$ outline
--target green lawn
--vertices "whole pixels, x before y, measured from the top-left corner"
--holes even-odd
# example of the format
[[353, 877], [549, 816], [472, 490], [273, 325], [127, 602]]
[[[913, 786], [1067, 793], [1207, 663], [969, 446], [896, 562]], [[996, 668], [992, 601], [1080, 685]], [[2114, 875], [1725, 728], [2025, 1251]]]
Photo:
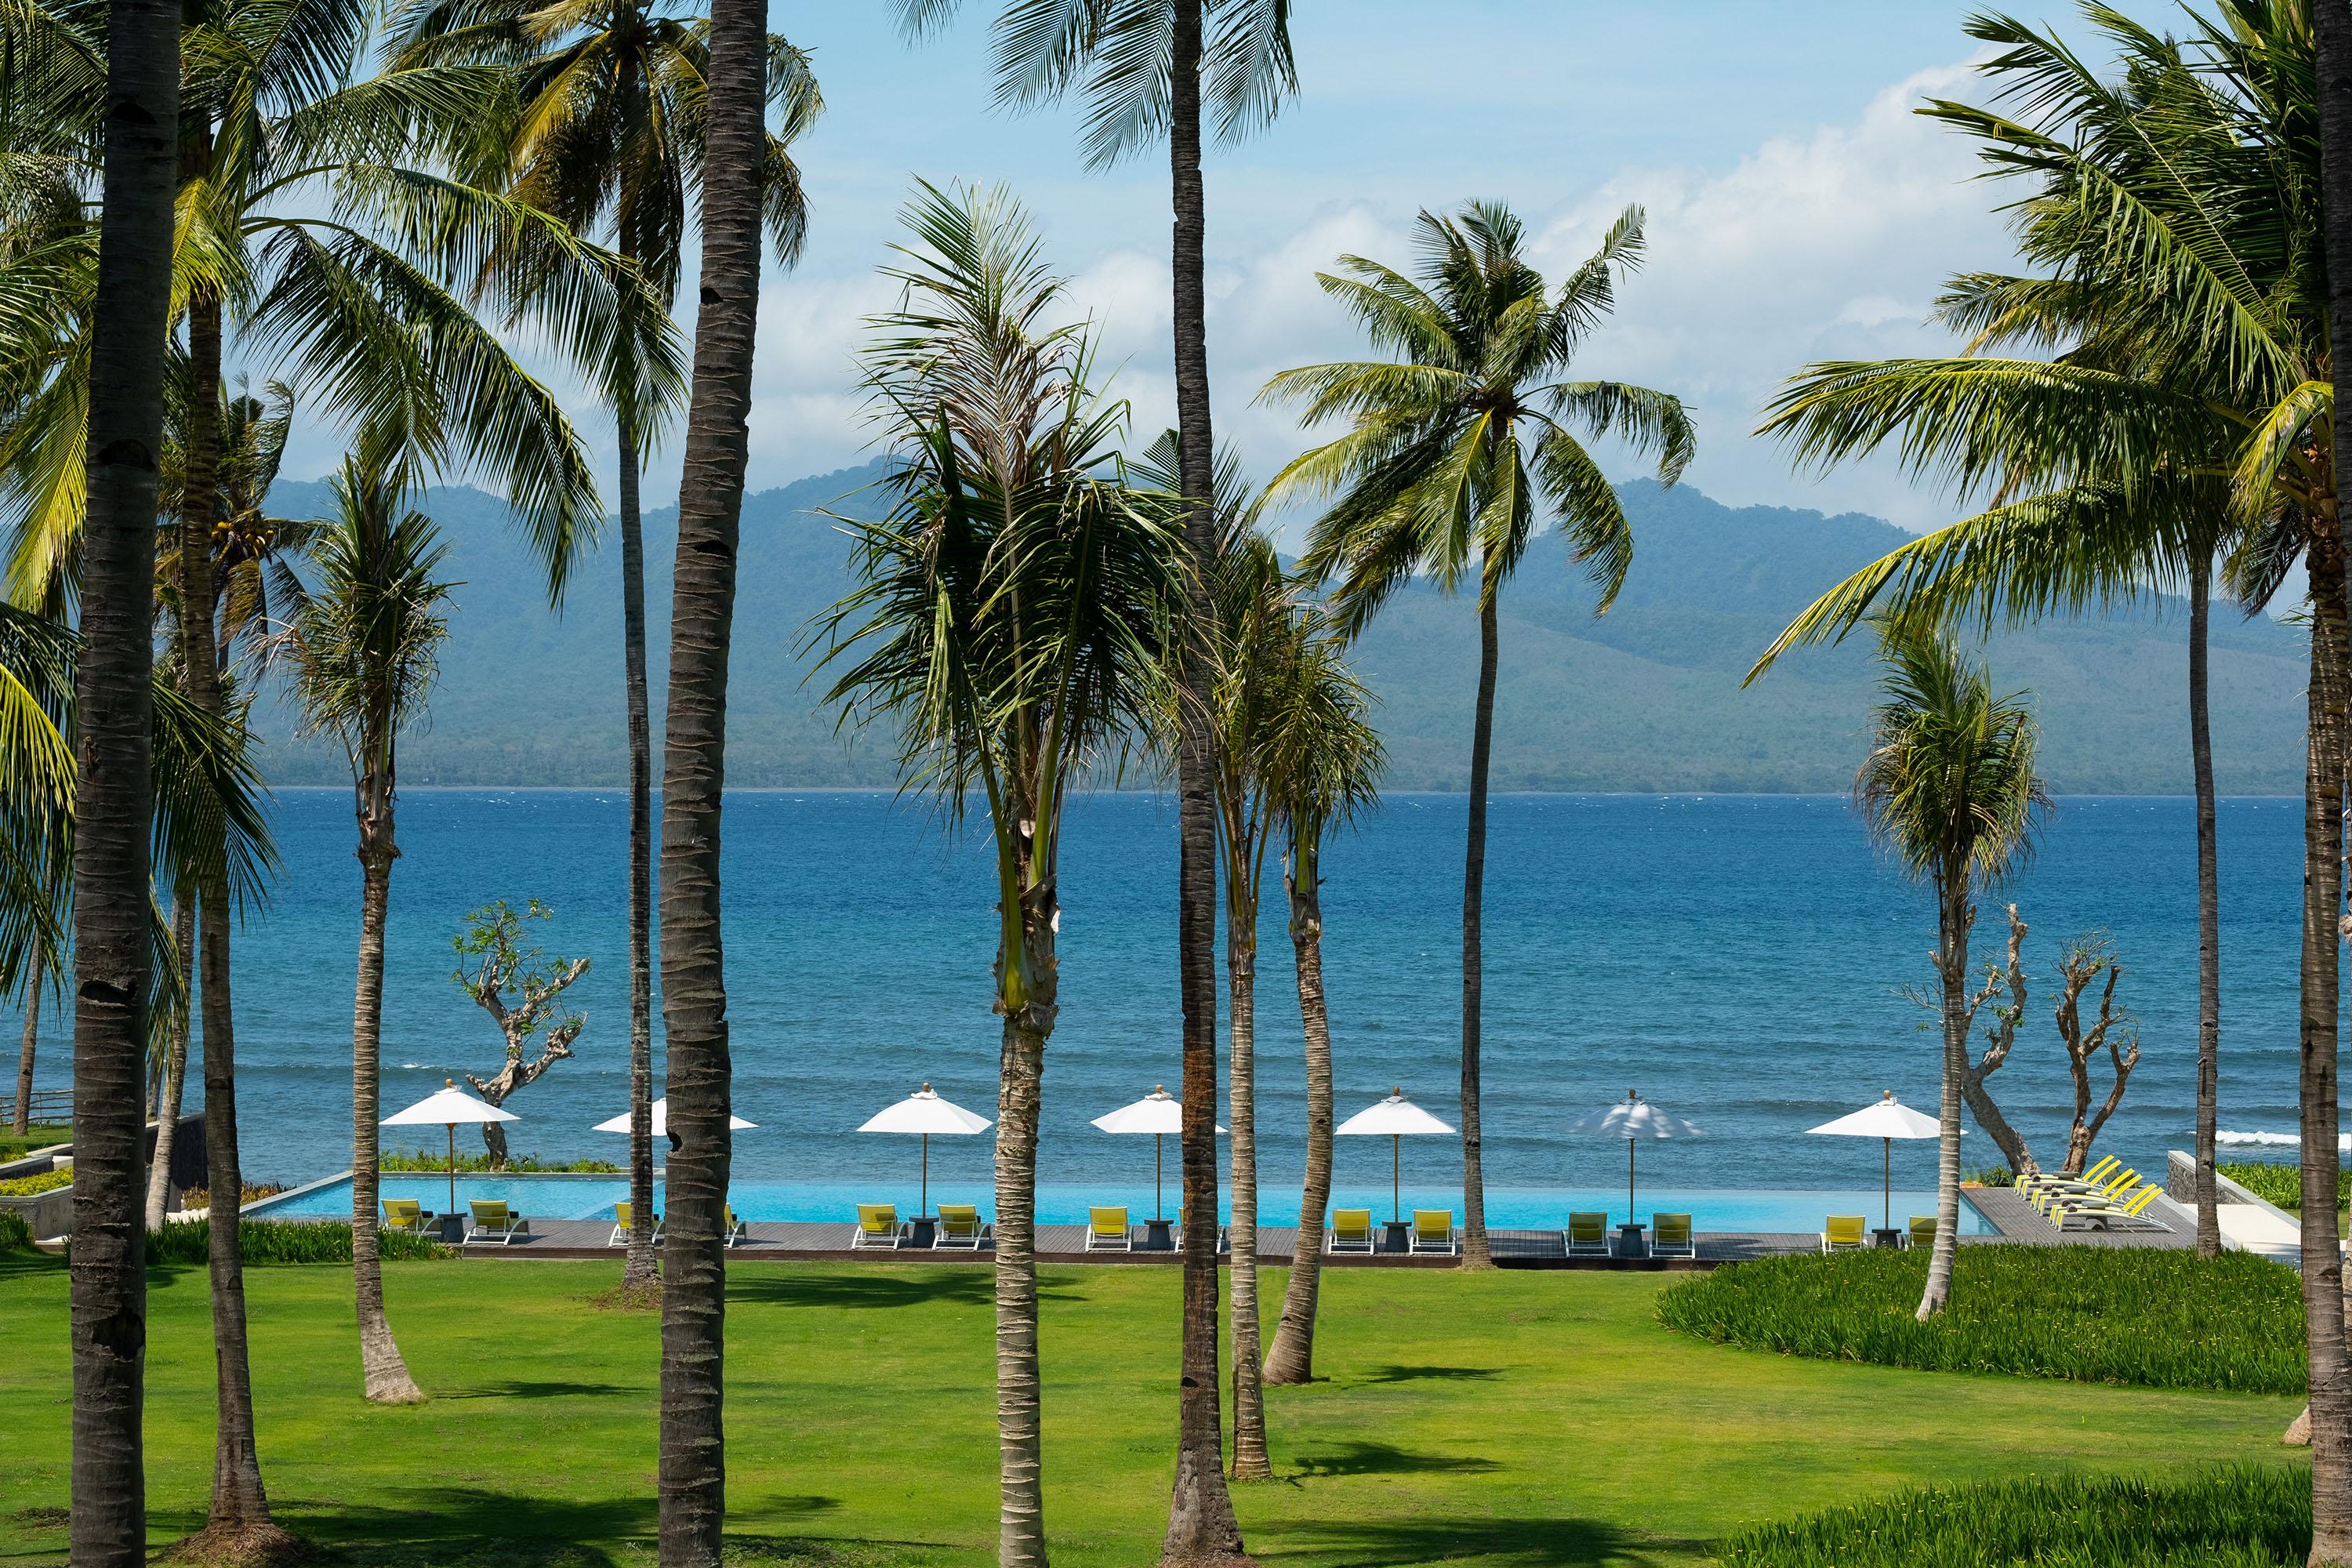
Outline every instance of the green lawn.
[[[1514, 1568], [1696, 1563], [1731, 1529], [1914, 1484], [2083, 1467], [2168, 1475], [2215, 1460], [2297, 1464], [2276, 1442], [2298, 1399], [2100, 1386], [1806, 1361], [1712, 1345], [1661, 1329], [1653, 1317], [1657, 1275], [1340, 1269], [1326, 1275], [1318, 1384], [1268, 1392], [1277, 1481], [1238, 1493], [1250, 1545], [1264, 1561], [1326, 1568], [1451, 1562]], [[283, 1521], [361, 1564], [640, 1564], [651, 1562], [657, 1321], [593, 1304], [618, 1276], [614, 1265], [479, 1260], [401, 1264], [385, 1269], [392, 1315], [413, 1371], [436, 1399], [419, 1407], [373, 1410], [362, 1402], [346, 1270], [325, 1266], [249, 1272], [263, 1461]], [[992, 1554], [994, 1460], [989, 1273], [980, 1267], [743, 1263], [733, 1268], [728, 1330], [730, 1521], [749, 1559], [890, 1565], [984, 1562]], [[1179, 1276], [1174, 1268], [1101, 1267], [1045, 1271], [1047, 1521], [1058, 1564], [1149, 1563], [1165, 1519]], [[20, 1255], [0, 1258], [0, 1564], [61, 1557], [68, 1380], [63, 1268]], [[152, 1524], [159, 1545], [201, 1521], [211, 1458], [211, 1345], [202, 1271], [158, 1270], [151, 1294], [148, 1448]]]

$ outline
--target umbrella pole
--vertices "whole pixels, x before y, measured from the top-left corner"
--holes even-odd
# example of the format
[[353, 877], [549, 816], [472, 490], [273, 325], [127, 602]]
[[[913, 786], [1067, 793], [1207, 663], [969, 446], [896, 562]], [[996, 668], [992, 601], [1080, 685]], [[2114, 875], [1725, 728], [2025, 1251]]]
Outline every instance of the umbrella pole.
[[1629, 1158], [1628, 1172], [1629, 1188], [1628, 1224], [1633, 1223], [1634, 1215], [1634, 1173], [1635, 1144], [1633, 1139], [1627, 1139]]
[[454, 1123], [446, 1124], [448, 1140], [448, 1197], [449, 1214], [455, 1215], [455, 1181]]
[[1883, 1189], [1883, 1226], [1891, 1229], [1891, 1138], [1883, 1139], [1884, 1153]]
[[921, 1137], [921, 1179], [919, 1214], [928, 1214], [928, 1133]]
[[1392, 1135], [1392, 1223], [1401, 1222], [1401, 1136]]
[[1163, 1136], [1155, 1132], [1155, 1221], [1164, 1219], [1163, 1204]]

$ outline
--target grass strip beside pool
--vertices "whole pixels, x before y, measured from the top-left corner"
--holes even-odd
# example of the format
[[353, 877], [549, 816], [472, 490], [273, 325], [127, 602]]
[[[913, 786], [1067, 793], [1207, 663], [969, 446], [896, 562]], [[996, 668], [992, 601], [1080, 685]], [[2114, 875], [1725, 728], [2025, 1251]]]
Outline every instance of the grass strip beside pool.
[[1720, 1561], [1727, 1568], [2294, 1568], [2305, 1562], [2312, 1533], [2308, 1477], [2285, 1469], [2231, 1466], [2182, 1482], [2125, 1478], [2038, 1478], [1913, 1490], [1742, 1531], [1726, 1543]]
[[1800, 1356], [1952, 1372], [1973, 1372], [2163, 1387], [2299, 1394], [2306, 1386], [2300, 1289], [2294, 1273], [2251, 1254], [2228, 1253], [2209, 1261], [2185, 1250], [1984, 1245], [1959, 1248], [1950, 1309], [1925, 1324], [1915, 1319], [1927, 1260], [1926, 1249], [1769, 1258], [1694, 1276], [1660, 1295], [1658, 1315], [1666, 1326], [1719, 1342]]

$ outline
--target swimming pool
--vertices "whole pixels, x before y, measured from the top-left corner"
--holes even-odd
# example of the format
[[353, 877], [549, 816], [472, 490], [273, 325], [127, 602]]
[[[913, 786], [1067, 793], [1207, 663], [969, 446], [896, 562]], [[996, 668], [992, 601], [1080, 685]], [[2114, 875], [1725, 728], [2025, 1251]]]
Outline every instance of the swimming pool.
[[[1854, 1190], [1700, 1190], [1662, 1187], [1637, 1189], [1633, 1215], [1645, 1222], [1654, 1211], [1689, 1212], [1699, 1231], [1817, 1233], [1828, 1214], [1865, 1215], [1875, 1226], [1882, 1215], [1881, 1193]], [[860, 1203], [897, 1203], [903, 1215], [915, 1212], [919, 1195], [914, 1184], [745, 1182], [733, 1184], [729, 1200], [746, 1222], [852, 1222]], [[503, 1201], [527, 1217], [608, 1221], [628, 1191], [625, 1176], [461, 1175], [457, 1181], [459, 1205], [477, 1199]], [[1487, 1224], [1494, 1228], [1560, 1228], [1572, 1210], [1604, 1210], [1613, 1225], [1626, 1219], [1626, 1192], [1621, 1188], [1491, 1189], [1487, 1193]], [[1152, 1187], [1047, 1183], [1036, 1189], [1037, 1218], [1046, 1224], [1085, 1224], [1090, 1205], [1125, 1205], [1137, 1221], [1154, 1214]], [[351, 1182], [346, 1175], [249, 1206], [247, 1214], [272, 1217], [332, 1217], [351, 1213]], [[416, 1200], [432, 1211], [447, 1205], [447, 1177], [401, 1173], [381, 1178], [382, 1196]], [[1389, 1187], [1344, 1183], [1334, 1190], [1332, 1207], [1370, 1207], [1377, 1217], [1387, 1218], [1391, 1202]], [[929, 1202], [974, 1204], [985, 1218], [994, 1215], [993, 1189], [980, 1184], [934, 1183]], [[1297, 1189], [1263, 1194], [1259, 1220], [1269, 1226], [1297, 1224]], [[1417, 1186], [1402, 1194], [1402, 1206], [1461, 1210], [1460, 1190]], [[1935, 1210], [1934, 1192], [1896, 1191], [1891, 1199], [1894, 1222]], [[1982, 1235], [1990, 1229], [1971, 1206], [1962, 1202], [1959, 1232]], [[1165, 1188], [1164, 1213], [1174, 1215], [1179, 1195], [1173, 1181]]]

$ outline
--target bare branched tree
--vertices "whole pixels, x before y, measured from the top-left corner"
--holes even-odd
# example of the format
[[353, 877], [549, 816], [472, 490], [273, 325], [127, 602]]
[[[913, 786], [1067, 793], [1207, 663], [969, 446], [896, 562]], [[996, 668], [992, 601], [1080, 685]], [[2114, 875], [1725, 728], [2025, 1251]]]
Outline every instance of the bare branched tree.
[[[504, 1039], [505, 1061], [500, 1070], [488, 1079], [467, 1073], [468, 1083], [493, 1107], [541, 1076], [556, 1061], [569, 1057], [587, 1018], [564, 1007], [562, 994], [590, 969], [590, 960], [546, 956], [537, 945], [526, 944], [524, 921], [551, 919], [552, 910], [535, 898], [520, 912], [501, 900], [469, 913], [465, 929], [452, 939], [459, 961], [451, 979], [494, 1019]], [[504, 1168], [509, 1157], [503, 1125], [486, 1121], [481, 1131], [493, 1168]], [[537, 1038], [538, 1055], [525, 1060]], [[520, 999], [509, 1005], [509, 988]]]

